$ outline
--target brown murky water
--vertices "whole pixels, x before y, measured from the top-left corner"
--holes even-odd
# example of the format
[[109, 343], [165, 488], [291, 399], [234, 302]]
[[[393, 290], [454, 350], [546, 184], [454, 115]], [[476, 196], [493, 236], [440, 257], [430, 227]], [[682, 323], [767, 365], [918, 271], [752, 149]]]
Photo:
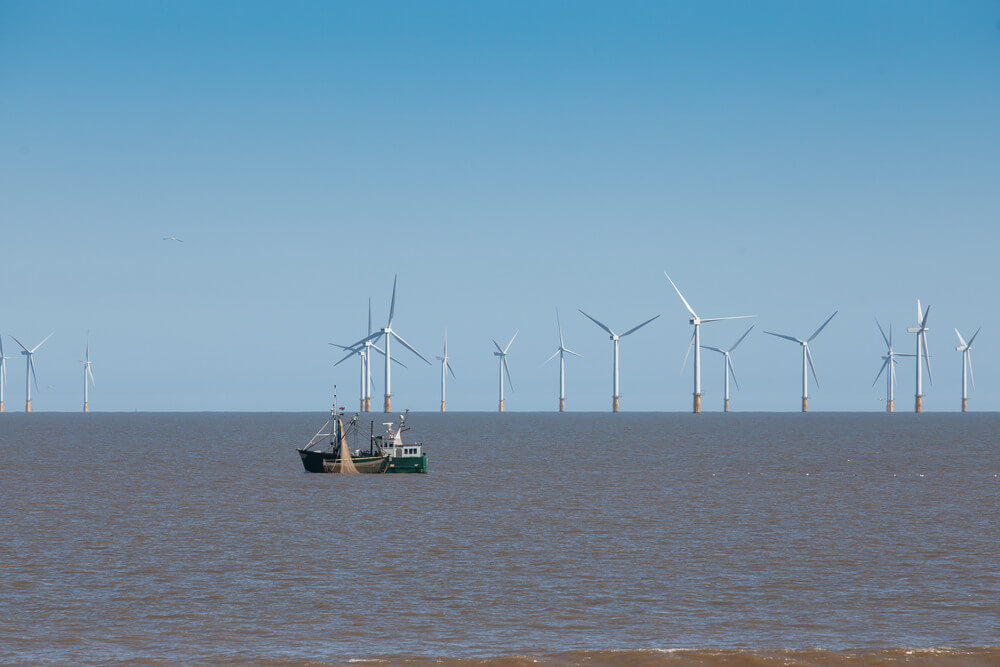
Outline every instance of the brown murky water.
[[337, 476], [304, 474], [293, 447], [304, 443], [326, 418], [318, 414], [41, 414], [2, 414], [0, 426], [0, 661], [345, 661], [349, 659], [496, 658], [601, 664], [627, 662], [818, 663], [845, 659], [968, 664], [1000, 661], [1000, 415], [771, 414], [767, 415], [411, 414], [409, 437], [427, 443], [429, 475]]

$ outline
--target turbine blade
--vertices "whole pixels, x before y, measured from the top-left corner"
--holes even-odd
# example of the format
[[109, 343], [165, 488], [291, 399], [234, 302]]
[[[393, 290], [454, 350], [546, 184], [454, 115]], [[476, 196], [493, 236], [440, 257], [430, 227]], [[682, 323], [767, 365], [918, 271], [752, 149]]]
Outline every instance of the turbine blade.
[[394, 314], [394, 308], [396, 295], [396, 291], [398, 275], [394, 275], [394, 281], [389, 315], [388, 320], [387, 328], [391, 326]]
[[875, 386], [884, 371], [889, 364], [890, 358], [886, 357], [877, 375], [872, 384], [872, 386]]
[[658, 318], [661, 315], [657, 315], [638, 325], [629, 330], [622, 334], [619, 338], [622, 338], [636, 331]]
[[432, 363], [424, 357], [409, 344], [400, 336], [393, 330], [391, 333], [394, 338], [395, 338], [403, 345], [413, 353], [419, 357], [423, 360], [429, 365]]
[[558, 308], [556, 308], [557, 323], [558, 327], [560, 342], [560, 347], [564, 347], [563, 333], [561, 329], [561, 323], [559, 315]]
[[967, 349], [965, 352], [969, 375], [972, 385], [973, 389], [975, 389], [975, 384], [973, 372], [972, 368], [971, 355], [971, 350]]
[[926, 310], [924, 312], [923, 317], [921, 321], [921, 327], [926, 327], [926, 323], [928, 318], [930, 307], [929, 305]]
[[728, 351], [731, 352], [735, 350], [747, 336], [755, 327], [755, 325], [751, 325], [745, 333], [730, 347]]
[[1, 360], [4, 356], [2, 342], [2, 336], [0, 336], [0, 358]]
[[806, 355], [808, 362], [810, 368], [817, 386], [819, 385], [818, 377], [815, 370], [813, 359], [811, 353], [807, 346], [806, 351]]
[[503, 350], [498, 344], [495, 339], [491, 339], [497, 350], [501, 355], [505, 352]]
[[609, 327], [591, 316], [580, 309], [578, 309], [581, 313], [611, 335], [613, 336], [616, 335]]
[[882, 336], [884, 341], [889, 349], [891, 349], [891, 344], [890, 340], [886, 335], [877, 318], [875, 320], [878, 328]]
[[405, 364], [394, 357], [392, 357], [391, 360], [394, 363], [404, 368], [408, 368]]
[[543, 366], [550, 362], [553, 359], [560, 353], [561, 349], [557, 349], [555, 353], [552, 355], [542, 364]]
[[90, 364], [88, 364], [87, 367], [87, 372], [90, 377], [91, 383], [96, 389], [96, 381], [92, 372], [92, 370]]
[[334, 366], [337, 366], [354, 356], [356, 353], [356, 351], [351, 351], [344, 357], [335, 363]]
[[731, 376], [738, 390], [740, 389], [740, 387], [731, 358], [729, 355], [726, 355], [726, 363], [729, 370]]
[[726, 351], [716, 347], [703, 345], [700, 348], [715, 351], [721, 354], [725, 355]]
[[445, 364], [447, 368], [451, 373], [454, 379], [456, 377], [454, 372], [451, 366], [449, 361], [445, 360]]
[[929, 353], [927, 341], [927, 335], [925, 330], [921, 336], [924, 355], [924, 359], [930, 383], [933, 385], [933, 381], [932, 374], [929, 362]]
[[30, 351], [33, 353], [39, 349], [54, 333], [54, 331], [47, 336], [38, 344]]
[[756, 315], [748, 315], [746, 316], [734, 316], [728, 317], [706, 318], [702, 318], [700, 321], [703, 323], [718, 321], [730, 320], [741, 319], [747, 319], [756, 317]]
[[564, 347], [563, 349], [565, 352], [583, 359], [583, 355], [577, 353], [569, 349]]
[[11, 336], [11, 338], [26, 352], [30, 351], [15, 337]]
[[371, 297], [368, 300], [368, 335], [371, 335], [372, 331], [372, 322], [371, 301]]
[[501, 357], [503, 366], [506, 372], [506, 374], [510, 388], [513, 390], [513, 387], [510, 373], [508, 365], [506, 361], [506, 356]]
[[835, 311], [807, 340], [806, 342], [810, 342], [818, 336], [819, 334], [836, 315], [840, 311]]
[[794, 337], [776, 333], [768, 331], [763, 332], [765, 333], [774, 336], [792, 341], [801, 344], [805, 342], [800, 339]]
[[686, 366], [686, 361], [694, 344], [695, 340], [695, 333], [692, 333], [692, 336], [690, 340], [688, 348], [687, 348], [679, 375], [683, 375], [684, 370]]
[[510, 340], [507, 345], [503, 351], [505, 355], [509, 349], [516, 338], [519, 332], [519, 330], [517, 330], [514, 335]]
[[[981, 327], [980, 326], [969, 340], [967, 346], [967, 347], [971, 347], [973, 342], [980, 331]], [[2, 355], [2, 349], [0, 349], [0, 355]]]
[[891, 349], [893, 337], [893, 328], [891, 323], [890, 322], [890, 327], [889, 338], [888, 343], [889, 341], [889, 346]]
[[39, 391], [39, 386], [38, 384], [32, 357], [30, 355], [28, 358], [28, 363], [30, 367], [35, 386], [36, 391]]
[[917, 321], [919, 325], [922, 320], [923, 316], [923, 312], [920, 300], [918, 298], [916, 303], [917, 309]]
[[967, 347], [967, 344], [959, 332], [957, 328], [954, 329], [954, 330], [959, 340], [962, 347]]
[[677, 287], [668, 274], [664, 270], [664, 274], [677, 293], [686, 308], [695, 319], [699, 319], [697, 315], [678, 288]]

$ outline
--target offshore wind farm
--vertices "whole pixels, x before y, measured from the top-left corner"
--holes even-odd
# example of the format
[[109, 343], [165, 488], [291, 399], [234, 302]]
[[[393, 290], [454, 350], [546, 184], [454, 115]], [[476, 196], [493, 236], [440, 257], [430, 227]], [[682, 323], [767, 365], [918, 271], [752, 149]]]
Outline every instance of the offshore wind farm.
[[1000, 5], [992, 1], [564, 2], [191, 1], [78, 3], [0, 0], [0, 230], [0, 545], [0, 664], [160, 664], [625, 665], [889, 665], [963, 667], [1000, 664], [998, 503], [1000, 484], [1000, 262], [1000, 160]]

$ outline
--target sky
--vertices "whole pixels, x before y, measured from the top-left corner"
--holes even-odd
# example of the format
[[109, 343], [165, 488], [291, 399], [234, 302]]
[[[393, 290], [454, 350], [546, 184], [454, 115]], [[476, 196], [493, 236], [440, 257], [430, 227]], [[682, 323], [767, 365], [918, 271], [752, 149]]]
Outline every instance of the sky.
[[[925, 387], [927, 411], [959, 409], [961, 364], [954, 327], [967, 336], [977, 329], [970, 410], [1000, 410], [1000, 315], [997, 310], [1000, 185], [1000, 0], [938, 1], [462, 2], [0, 2], [0, 334], [8, 361], [7, 410], [23, 410], [25, 365], [12, 335], [30, 347], [55, 331], [36, 356], [35, 411], [77, 411], [82, 404], [82, 357], [89, 330], [94, 376], [91, 410], [309, 411], [327, 409], [335, 383], [343, 405], [357, 406], [359, 366], [344, 362], [328, 342], [350, 343], [365, 335], [369, 297], [376, 326], [385, 324], [394, 275], [399, 276], [394, 328], [435, 366], [395, 346], [404, 367], [393, 372], [393, 408], [434, 411], [440, 405], [438, 356], [446, 327], [455, 379], [448, 386], [448, 410], [496, 410], [498, 372], [492, 346], [520, 331], [510, 350], [509, 411], [553, 410], [557, 406], [558, 368], [541, 364], [558, 346], [557, 307], [568, 347], [584, 356], [567, 360], [567, 409], [602, 412], [611, 406], [611, 342], [578, 308], [621, 331], [659, 314], [658, 320], [621, 341], [621, 395], [625, 411], [687, 411], [691, 403], [691, 365], [680, 371], [691, 332], [687, 313], [662, 273], [667, 270], [701, 317], [753, 314], [755, 328], [733, 356], [739, 382], [734, 411], [798, 410], [801, 356], [797, 346], [762, 332], [807, 336], [835, 310], [839, 313], [812, 345], [820, 385], [810, 384], [810, 409], [820, 411], [882, 410], [885, 384], [872, 385], [885, 349], [874, 320], [893, 326], [896, 348], [912, 352], [917, 298], [927, 305], [933, 384]], [[707, 352], [702, 372], [705, 410], [721, 408], [722, 359]], [[746, 329], [737, 321], [704, 325], [703, 344], [730, 346]], [[913, 406], [914, 368], [910, 359], [899, 367], [897, 410]], [[381, 366], [376, 368], [375, 406], [384, 391]]]

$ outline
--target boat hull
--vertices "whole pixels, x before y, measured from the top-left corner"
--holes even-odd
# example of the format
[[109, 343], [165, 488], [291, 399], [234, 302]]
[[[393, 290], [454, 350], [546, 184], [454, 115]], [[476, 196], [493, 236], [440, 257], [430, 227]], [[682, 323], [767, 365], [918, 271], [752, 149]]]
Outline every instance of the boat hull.
[[[351, 457], [354, 465], [359, 473], [377, 474], [390, 473], [427, 473], [427, 467], [426, 454], [418, 457], [358, 456]], [[305, 471], [312, 473], [330, 473], [339, 472], [340, 459], [339, 454], [298, 449]]]

